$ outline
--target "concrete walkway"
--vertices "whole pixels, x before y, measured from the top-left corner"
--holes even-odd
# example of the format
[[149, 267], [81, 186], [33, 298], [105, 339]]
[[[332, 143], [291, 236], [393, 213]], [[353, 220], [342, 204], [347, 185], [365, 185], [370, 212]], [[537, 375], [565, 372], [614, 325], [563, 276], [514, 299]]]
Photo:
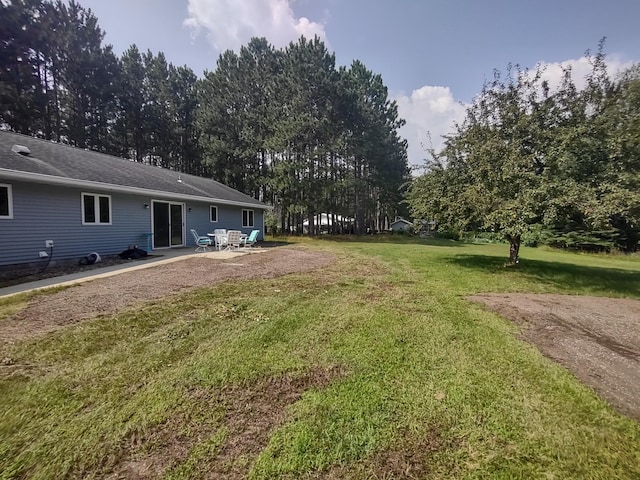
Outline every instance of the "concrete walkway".
[[[154, 257], [142, 260], [133, 260], [129, 263], [125, 263], [54, 277], [7, 287], [0, 288], [0, 298], [25, 292], [53, 287], [74, 285], [96, 279], [109, 277], [123, 273], [152, 267], [183, 260], [187, 258], [202, 257], [223, 260], [254, 253], [261, 253], [268, 250], [258, 248], [244, 249], [232, 251], [212, 251], [196, 254], [192, 248], [178, 248], [180, 249], [162, 250], [153, 252]], [[161, 255], [156, 258], [155, 255]]]

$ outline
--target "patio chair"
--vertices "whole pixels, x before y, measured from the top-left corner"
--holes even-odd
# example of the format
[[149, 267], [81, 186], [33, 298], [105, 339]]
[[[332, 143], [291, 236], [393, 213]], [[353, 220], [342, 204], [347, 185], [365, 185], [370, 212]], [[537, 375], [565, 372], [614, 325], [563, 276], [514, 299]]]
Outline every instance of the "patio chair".
[[242, 246], [245, 248], [252, 248], [253, 246], [257, 241], [260, 230], [252, 230], [249, 236], [243, 239]]
[[219, 250], [220, 250], [227, 245], [227, 230], [225, 229], [214, 229], [213, 236], [213, 237], [215, 244], [215, 248]]
[[229, 230], [227, 233], [227, 245], [226, 250], [231, 250], [236, 249], [236, 250], [240, 248], [242, 232], [237, 230]]
[[204, 252], [209, 251], [209, 247], [211, 246], [211, 239], [206, 236], [200, 236], [195, 229], [190, 229], [191, 232], [194, 238], [195, 243], [197, 247], [195, 251], [198, 252]]

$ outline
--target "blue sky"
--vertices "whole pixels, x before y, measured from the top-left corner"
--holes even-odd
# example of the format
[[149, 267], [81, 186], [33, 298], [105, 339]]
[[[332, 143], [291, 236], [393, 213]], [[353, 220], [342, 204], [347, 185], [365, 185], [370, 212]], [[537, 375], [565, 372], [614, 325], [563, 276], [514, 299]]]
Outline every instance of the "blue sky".
[[495, 68], [503, 70], [509, 62], [533, 69], [539, 63], [546, 65], [548, 78], [552, 81], [560, 76], [559, 64], [572, 65], [578, 85], [589, 69], [583, 53], [588, 49], [595, 51], [601, 38], [607, 37], [605, 50], [611, 73], [640, 61], [640, 1], [634, 0], [257, 0], [79, 0], [80, 4], [93, 11], [106, 35], [105, 40], [119, 54], [134, 43], [143, 51], [163, 52], [174, 65], [187, 65], [199, 75], [205, 70], [213, 70], [220, 52], [229, 48], [236, 50], [253, 36], [264, 36], [278, 48], [304, 34], [321, 36], [336, 55], [338, 65], [347, 65], [358, 58], [371, 70], [382, 75], [391, 97], [398, 102], [400, 115], [408, 121], [401, 133], [409, 141], [409, 162], [420, 165], [430, 133], [431, 145], [438, 149], [442, 135], [450, 132], [452, 123], [464, 116], [464, 104], [471, 101]]

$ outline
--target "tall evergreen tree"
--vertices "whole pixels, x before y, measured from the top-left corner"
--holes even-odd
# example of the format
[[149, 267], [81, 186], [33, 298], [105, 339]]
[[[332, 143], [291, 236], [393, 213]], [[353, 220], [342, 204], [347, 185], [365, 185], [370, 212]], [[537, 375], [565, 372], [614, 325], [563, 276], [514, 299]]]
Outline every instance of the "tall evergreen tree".
[[350, 167], [356, 231], [362, 234], [367, 228], [374, 229], [380, 228], [380, 222], [376, 218], [383, 204], [392, 208], [386, 214], [396, 213], [401, 199], [400, 187], [408, 181], [408, 172], [405, 141], [399, 138], [397, 131], [405, 122], [398, 117], [397, 104], [389, 100], [387, 90], [380, 75], [375, 74], [369, 70], [359, 61], [354, 61], [350, 69], [344, 72], [347, 103], [343, 107], [346, 114], [346, 123], [348, 134], [346, 145], [346, 152]]
[[169, 66], [163, 53], [161, 52], [155, 55], [149, 50], [143, 57], [146, 72], [144, 85], [146, 99], [143, 111], [146, 124], [146, 135], [147, 153], [146, 162], [155, 165], [166, 167], [172, 167], [171, 150], [173, 133], [171, 111], [171, 88], [169, 80]]
[[118, 88], [118, 96], [119, 114], [115, 128], [122, 156], [133, 159], [138, 162], [142, 162], [146, 153], [146, 122], [144, 109], [146, 104], [145, 83], [146, 71], [142, 56], [134, 43], [123, 53], [120, 59], [120, 73]]
[[64, 122], [62, 128], [64, 139], [73, 145], [83, 148], [100, 148], [96, 141], [101, 129], [100, 124], [106, 125], [112, 119], [103, 117], [113, 115], [115, 104], [113, 86], [117, 65], [110, 47], [105, 48], [101, 45], [105, 33], [99, 28], [97, 19], [90, 10], [86, 10], [73, 0], [66, 4], [61, 0], [57, 0], [52, 14], [57, 15], [56, 50], [54, 56], [59, 82], [64, 88], [60, 90]]
[[0, 2], [0, 30], [2, 37], [0, 44], [0, 121], [19, 133], [37, 135], [41, 135], [45, 128], [44, 123], [46, 100], [40, 75], [41, 55], [38, 48], [45, 46], [50, 41], [40, 19], [44, 9], [43, 1], [39, 0], [14, 0], [9, 2]]
[[173, 126], [171, 138], [172, 143], [170, 148], [172, 159], [172, 168], [187, 173], [198, 175], [204, 174], [201, 162], [201, 154], [198, 142], [195, 119], [198, 106], [197, 91], [197, 78], [193, 71], [187, 67], [176, 67], [169, 65], [169, 91], [171, 122]]
[[278, 51], [263, 38], [254, 38], [237, 53], [230, 51], [221, 54], [216, 69], [199, 80], [189, 68], [170, 65], [162, 52], [141, 54], [134, 44], [117, 59], [110, 46], [103, 46], [104, 35], [94, 14], [73, 0], [7, 0], [0, 2], [0, 25], [3, 35], [0, 50], [0, 120], [2, 127], [189, 173], [209, 175], [233, 187], [275, 205], [283, 229], [302, 230], [303, 219], [309, 218], [311, 234], [320, 231], [314, 224], [315, 215], [321, 212], [357, 218], [357, 231], [380, 227], [400, 202], [399, 186], [406, 178], [406, 145], [396, 134], [400, 125], [395, 104], [389, 101], [382, 79], [357, 62], [349, 69], [336, 70], [335, 57], [318, 38], [311, 40], [303, 38]]
[[216, 70], [212, 72], [206, 72], [199, 90], [199, 103], [198, 120], [205, 164], [210, 165], [216, 178], [233, 187], [254, 195], [260, 195], [266, 159], [267, 141], [270, 137], [274, 116], [272, 112], [273, 98], [273, 83], [279, 69], [277, 56], [272, 46], [264, 39], [253, 38], [247, 47], [242, 47], [239, 55], [232, 51], [226, 51], [219, 57]]
[[279, 88], [282, 110], [276, 125], [280, 146], [285, 150], [287, 166], [279, 170], [280, 174], [293, 175], [295, 181], [276, 180], [281, 184], [286, 184], [288, 188], [281, 189], [281, 200], [287, 203], [296, 214], [296, 228], [301, 231], [303, 215], [309, 219], [309, 231], [315, 232], [314, 217], [321, 212], [326, 197], [327, 181], [327, 160], [336, 142], [337, 133], [334, 127], [335, 93], [337, 74], [335, 67], [335, 56], [329, 53], [322, 41], [317, 38], [309, 41], [303, 37], [296, 43], [291, 43], [283, 52], [283, 73], [280, 77]]

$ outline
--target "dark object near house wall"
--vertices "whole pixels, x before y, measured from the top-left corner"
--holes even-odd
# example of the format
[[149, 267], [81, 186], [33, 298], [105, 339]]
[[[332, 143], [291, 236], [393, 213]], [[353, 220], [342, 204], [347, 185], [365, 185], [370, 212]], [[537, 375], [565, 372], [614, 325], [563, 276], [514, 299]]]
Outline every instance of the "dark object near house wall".
[[135, 247], [137, 248], [130, 248], [124, 251], [119, 254], [119, 257], [123, 259], [137, 259], [145, 257], [148, 255], [148, 251]]
[[101, 259], [100, 255], [96, 252], [93, 252], [88, 255], [84, 257], [80, 260], [80, 264], [83, 265], [92, 265], [101, 261]]

